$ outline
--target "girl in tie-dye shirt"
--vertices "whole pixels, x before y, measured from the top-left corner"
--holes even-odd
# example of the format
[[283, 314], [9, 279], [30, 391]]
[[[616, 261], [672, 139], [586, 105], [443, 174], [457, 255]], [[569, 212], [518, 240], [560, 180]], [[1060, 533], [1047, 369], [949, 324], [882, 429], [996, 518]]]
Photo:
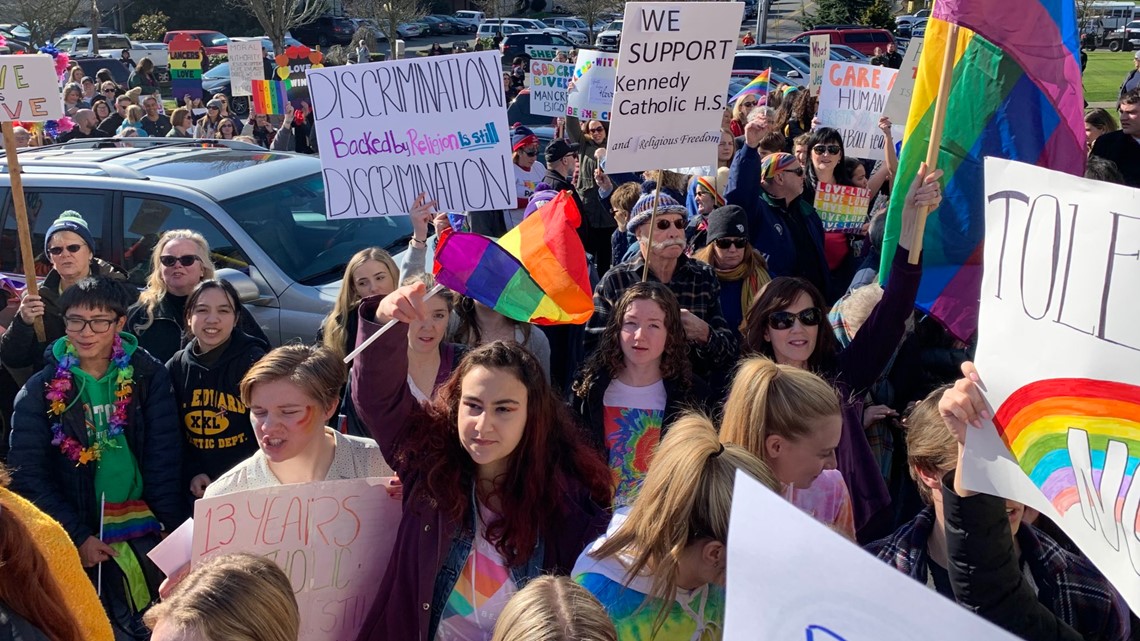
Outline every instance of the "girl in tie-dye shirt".
[[689, 414], [675, 422], [655, 453], [654, 462], [633, 505], [616, 513], [605, 535], [589, 547], [578, 560], [571, 575], [603, 604], [617, 628], [618, 639], [651, 639], [658, 641], [719, 641], [722, 637], [727, 556], [726, 545], [735, 471], [739, 468], [778, 492], [778, 484], [767, 466], [740, 446], [719, 444], [713, 423], [701, 415]]

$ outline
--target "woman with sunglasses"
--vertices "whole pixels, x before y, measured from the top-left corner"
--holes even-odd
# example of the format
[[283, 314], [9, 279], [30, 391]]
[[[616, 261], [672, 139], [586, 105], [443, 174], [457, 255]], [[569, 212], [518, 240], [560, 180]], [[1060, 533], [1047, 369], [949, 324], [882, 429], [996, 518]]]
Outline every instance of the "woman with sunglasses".
[[[600, 172], [599, 150], [606, 150], [608, 135], [608, 124], [594, 119], [586, 121], [585, 125], [575, 116], [566, 116], [565, 127], [568, 138], [578, 146], [578, 176], [576, 183], [582, 217], [579, 233], [587, 252], [594, 257], [599, 273], [603, 273], [613, 258], [611, 254], [611, 235], [616, 226], [612, 215], [602, 196], [597, 182]], [[574, 180], [573, 175], [566, 175], [567, 179]]]
[[695, 253], [694, 258], [711, 265], [720, 283], [720, 301], [722, 314], [735, 335], [740, 339], [740, 329], [745, 313], [771, 278], [767, 270], [767, 260], [750, 244], [747, 214], [740, 206], [728, 205], [713, 210], [708, 217], [707, 245]]
[[502, 233], [505, 233], [522, 222], [530, 198], [536, 190], [536, 186], [542, 182], [547, 170], [537, 159], [539, 148], [539, 140], [532, 130], [520, 124], [514, 124], [511, 135], [512, 157], [514, 165], [516, 196], [516, 208], [503, 211], [504, 227]]
[[235, 126], [232, 120], [228, 118], [221, 121], [213, 137], [214, 139], [225, 140], [233, 140], [237, 135]]
[[748, 94], [739, 98], [733, 105], [732, 118], [729, 125], [731, 133], [735, 136], [744, 136], [744, 129], [748, 122], [748, 115], [758, 104], [758, 97], [752, 94]]
[[857, 532], [860, 540], [871, 540], [887, 533], [881, 529], [891, 524], [875, 520], [886, 516], [883, 511], [891, 501], [877, 461], [864, 433], [862, 400], [869, 387], [881, 377], [903, 336], [906, 320], [912, 314], [921, 276], [921, 259], [913, 266], [908, 261], [915, 223], [923, 206], [936, 207], [942, 198], [938, 182], [942, 172], [936, 171], [928, 175], [924, 164], [907, 192], [897, 250], [883, 297], [847, 347], [842, 349], [830, 327], [820, 327], [826, 320], [826, 304], [820, 290], [803, 278], [781, 277], [770, 282], [746, 314], [742, 330], [744, 351], [769, 357], [777, 363], [808, 370], [819, 375], [836, 388], [842, 401], [843, 429], [837, 452], [838, 467], [851, 491]]
[[[193, 230], [169, 230], [160, 236], [152, 251], [146, 289], [140, 294], [138, 302], [129, 309], [126, 330], [137, 337], [140, 346], [164, 363], [184, 346], [187, 299], [201, 281], [215, 278], [215, 268], [211, 260], [208, 243], [202, 235]], [[243, 331], [268, 346], [268, 338], [248, 312], [242, 308], [240, 315], [240, 326]]]
[[[858, 187], [852, 174], [852, 164], [847, 163], [842, 135], [838, 130], [828, 127], [821, 127], [813, 132], [807, 143], [808, 162], [804, 196], [814, 203], [815, 193], [824, 182], [844, 186]], [[831, 290], [824, 293], [828, 300], [835, 300], [843, 293], [853, 277], [854, 266], [849, 259], [852, 255], [849, 234], [844, 231], [824, 231], [824, 252], [831, 275]]]

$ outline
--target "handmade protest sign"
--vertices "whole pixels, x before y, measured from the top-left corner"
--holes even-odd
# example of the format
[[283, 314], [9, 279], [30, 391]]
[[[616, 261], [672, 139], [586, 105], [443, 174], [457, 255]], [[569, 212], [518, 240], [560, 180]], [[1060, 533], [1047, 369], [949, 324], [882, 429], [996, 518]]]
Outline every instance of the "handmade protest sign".
[[201, 41], [185, 33], [179, 33], [168, 43], [169, 65], [171, 77], [171, 93], [177, 102], [181, 102], [187, 95], [194, 99], [202, 99], [202, 58], [204, 51]]
[[1140, 244], [1140, 202], [1134, 189], [1005, 160], [985, 159], [985, 242], [976, 363], [994, 419], [981, 429], [968, 429], [961, 481], [970, 489], [1017, 500], [1041, 512], [1059, 525], [1121, 593], [1135, 612], [1140, 606], [1140, 539], [1137, 535], [1140, 487], [1135, 475], [1140, 451], [1140, 326], [1136, 322], [1140, 268], [1135, 256]]
[[252, 96], [252, 80], [264, 80], [265, 71], [262, 45], [260, 39], [251, 41], [231, 41], [227, 44], [229, 65], [231, 80], [231, 91], [233, 96]]
[[276, 115], [287, 115], [286, 111], [290, 106], [288, 96], [290, 85], [290, 80], [256, 80], [251, 81], [252, 96], [251, 105], [253, 114]]
[[822, 87], [826, 63], [830, 60], [830, 35], [810, 35], [810, 57], [809, 61], [810, 69], [809, 83], [808, 87], [812, 96], [818, 97]]
[[329, 218], [381, 216], [406, 213], [416, 197], [425, 191], [441, 211], [479, 211], [511, 209], [517, 206], [499, 52], [495, 51], [482, 52], [309, 70], [308, 74], [325, 183], [326, 214]]
[[870, 201], [870, 190], [863, 188], [821, 182], [816, 191], [814, 205], [826, 231], [849, 231], [859, 229], [867, 221]]
[[610, 111], [613, 101], [617, 56], [593, 50], [580, 50], [576, 62], [573, 74], [574, 88], [567, 93], [567, 109], [565, 115], [572, 116], [584, 121], [591, 119], [605, 121], [610, 121]]
[[530, 88], [530, 113], [534, 115], [559, 117], [566, 115], [567, 93], [567, 87], [574, 70], [574, 64], [553, 62], [541, 60], [532, 60], [530, 64], [529, 84]]
[[917, 71], [923, 45], [923, 38], [913, 38], [907, 48], [897, 77], [888, 98], [883, 114], [891, 120], [893, 125], [904, 126], [908, 117], [910, 105], [917, 77]]
[[288, 81], [288, 96], [290, 104], [293, 109], [303, 109], [305, 104], [312, 104], [306, 75], [309, 70], [323, 68], [323, 54], [319, 51], [314, 51], [303, 45], [293, 45], [285, 48], [284, 52], [275, 56], [275, 61], [278, 66], [276, 72], [278, 79]]
[[[724, 641], [780, 640], [799, 641], [907, 641], [923, 636], [922, 631], [938, 631], [927, 636], [940, 639], [985, 639], [989, 641], [1015, 641], [1013, 636], [873, 556], [774, 493], [743, 472], [737, 470], [729, 526]], [[882, 595], [891, 597], [890, 616], [883, 616]]]
[[845, 152], [848, 156], [878, 160], [884, 158], [885, 138], [878, 127], [878, 121], [881, 116], [898, 71], [887, 67], [853, 63], [829, 61], [825, 67], [824, 81], [819, 100], [818, 117], [824, 125], [838, 130], [843, 134]]
[[532, 60], [545, 60], [552, 61], [560, 51], [568, 54], [573, 51], [573, 47], [552, 45], [524, 45], [524, 51]]
[[629, 2], [625, 5], [624, 26], [618, 59], [606, 164], [609, 172], [630, 172], [670, 167], [716, 165], [716, 149], [720, 139], [720, 128], [743, 8], [742, 2]]
[[401, 514], [401, 502], [389, 497], [385, 488], [390, 478], [372, 478], [283, 485], [198, 500], [195, 504], [192, 548], [194, 563], [219, 554], [246, 552], [265, 556], [276, 562], [290, 579], [300, 609], [301, 639], [308, 641], [354, 641], [373, 602], [391, 555]]

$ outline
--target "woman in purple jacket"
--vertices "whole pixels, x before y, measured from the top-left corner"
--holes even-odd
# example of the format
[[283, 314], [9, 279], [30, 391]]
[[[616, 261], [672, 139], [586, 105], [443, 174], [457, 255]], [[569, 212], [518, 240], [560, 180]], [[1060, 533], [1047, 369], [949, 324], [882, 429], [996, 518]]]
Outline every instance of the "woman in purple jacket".
[[402, 321], [361, 352], [352, 369], [352, 396], [357, 412], [404, 483], [404, 509], [394, 550], [378, 595], [359, 637], [361, 641], [490, 638], [496, 619], [511, 595], [540, 574], [568, 574], [581, 550], [606, 529], [613, 482], [607, 465], [583, 439], [550, 387], [538, 361], [518, 344], [498, 341], [479, 346], [466, 355], [430, 405], [416, 403], [407, 383], [407, 323], [426, 319], [423, 283], [400, 288], [382, 299], [370, 298], [360, 303], [358, 341], [363, 341], [391, 317]]
[[820, 332], [820, 325], [827, 322], [825, 301], [818, 289], [803, 278], [779, 277], [770, 282], [745, 316], [743, 330], [745, 351], [765, 355], [779, 363], [811, 370], [832, 383], [842, 398], [843, 429], [837, 454], [837, 467], [843, 475], [851, 494], [857, 536], [860, 541], [879, 537], [878, 527], [889, 527], [890, 523], [878, 524], [875, 516], [890, 504], [889, 492], [863, 430], [864, 423], [862, 398], [865, 392], [883, 373], [903, 337], [906, 320], [912, 313], [921, 277], [921, 259], [914, 266], [907, 262], [913, 230], [923, 207], [935, 208], [942, 198], [937, 180], [943, 175], [939, 169], [928, 176], [924, 165], [909, 189], [903, 211], [899, 246], [882, 299], [846, 348], [841, 348], [830, 327]]

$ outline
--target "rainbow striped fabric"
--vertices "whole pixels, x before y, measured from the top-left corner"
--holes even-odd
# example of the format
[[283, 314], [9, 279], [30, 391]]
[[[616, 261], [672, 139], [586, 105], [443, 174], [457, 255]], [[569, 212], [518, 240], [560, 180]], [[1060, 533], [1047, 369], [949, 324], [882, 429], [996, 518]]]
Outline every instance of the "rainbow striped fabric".
[[960, 24], [951, 89], [937, 166], [944, 171], [942, 204], [928, 217], [923, 246], [923, 278], [918, 297], [918, 306], [938, 319], [955, 337], [966, 340], [976, 332], [982, 268], [985, 207], [983, 157], [988, 156], [1016, 160], [1078, 175], [1083, 174], [1086, 157], [1078, 38], [1075, 7], [1071, 0], [938, 0], [928, 23], [901, 154], [899, 174], [893, 188], [879, 278], [885, 283], [898, 239], [905, 194], [926, 154], [950, 23]]
[[160, 532], [162, 528], [144, 500], [131, 500], [119, 503], [106, 502], [103, 521], [104, 530], [103, 535], [103, 541], [108, 544], [132, 540], [152, 533], [156, 534]]
[[756, 95], [758, 99], [758, 104], [765, 105], [769, 89], [771, 69], [769, 68], [762, 72], [746, 85], [735, 95], [730, 99], [730, 104], [733, 104], [742, 97], [746, 95]]
[[253, 79], [251, 88], [252, 96], [253, 113], [261, 115], [284, 115], [289, 107], [288, 92], [291, 87], [290, 80], [261, 80]]
[[576, 232], [582, 218], [569, 192], [563, 191], [498, 240], [472, 233], [444, 230], [436, 249], [433, 269], [437, 281], [452, 290], [474, 299], [514, 320], [545, 325], [586, 323], [594, 309], [584, 248]]

